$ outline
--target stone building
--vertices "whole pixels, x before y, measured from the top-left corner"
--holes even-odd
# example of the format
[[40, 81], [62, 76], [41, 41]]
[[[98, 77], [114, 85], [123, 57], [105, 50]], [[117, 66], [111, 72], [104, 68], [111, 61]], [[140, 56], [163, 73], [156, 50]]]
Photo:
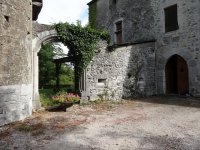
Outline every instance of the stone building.
[[0, 53], [1, 57], [0, 64], [0, 126], [11, 122], [23, 119], [28, 116], [32, 115], [32, 107], [33, 87], [32, 72], [33, 74], [32, 65], [32, 52], [32, 21], [36, 20], [41, 8], [42, 4], [42, 0], [1, 0], [0, 5]]
[[36, 21], [41, 10], [43, 4], [42, 0], [1, 0], [0, 5], [0, 54], [1, 58], [0, 63], [0, 126], [10, 123], [15, 121], [22, 120], [32, 114], [32, 110], [40, 109], [41, 106], [39, 96], [39, 80], [38, 69], [39, 71], [38, 62], [38, 53], [42, 45], [53, 42], [59, 42], [57, 33], [53, 26], [38, 24]]
[[[100, 41], [94, 58], [84, 72], [80, 86], [82, 100], [111, 99], [129, 98], [138, 96], [142, 96], [170, 94], [189, 94], [196, 96], [200, 96], [200, 73], [199, 69], [200, 63], [199, 53], [200, 49], [200, 0], [99, 0], [94, 0], [89, 3], [90, 18], [90, 25], [95, 28], [108, 30], [111, 36], [111, 44], [109, 45], [104, 41]], [[40, 108], [39, 94], [38, 89], [38, 53], [42, 45], [51, 42], [58, 42], [56, 30], [51, 26], [37, 24], [36, 21], [42, 7], [42, 0], [1, 0], [0, 5], [0, 53], [1, 57], [0, 62], [0, 126], [14, 121], [21, 120], [32, 114], [32, 110]]]
[[92, 0], [89, 4], [89, 15], [90, 25], [94, 28], [107, 30], [111, 36], [111, 43], [109, 47], [103, 42], [99, 44], [99, 48], [96, 56], [88, 67], [86, 75], [87, 91], [85, 95], [88, 99], [95, 99], [104, 96], [112, 99], [112, 97], [119, 98], [123, 97], [128, 98], [138, 96], [174, 94], [181, 95], [189, 94], [193, 96], [200, 96], [200, 53], [200, 0]]

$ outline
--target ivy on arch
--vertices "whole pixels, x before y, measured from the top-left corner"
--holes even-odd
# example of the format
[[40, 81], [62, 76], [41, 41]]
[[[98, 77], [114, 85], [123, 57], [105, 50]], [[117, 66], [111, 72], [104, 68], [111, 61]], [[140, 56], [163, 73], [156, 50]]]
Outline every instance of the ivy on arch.
[[75, 67], [75, 88], [78, 89], [79, 84], [79, 80], [84, 70], [90, 62], [94, 56], [95, 55], [95, 51], [97, 47], [97, 44], [100, 39], [105, 40], [109, 43], [110, 39], [110, 37], [108, 33], [104, 31], [100, 31], [92, 29], [89, 27], [83, 27], [79, 24], [75, 25], [75, 24], [64, 23], [60, 23], [55, 26], [57, 31], [59, 40], [65, 45], [69, 48], [68, 56], [71, 60]]

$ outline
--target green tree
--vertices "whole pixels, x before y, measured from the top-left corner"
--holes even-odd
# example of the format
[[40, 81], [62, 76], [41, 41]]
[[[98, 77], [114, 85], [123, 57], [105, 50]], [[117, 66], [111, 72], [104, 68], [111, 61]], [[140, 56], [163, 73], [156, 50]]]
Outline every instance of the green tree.
[[65, 84], [69, 85], [73, 85], [74, 83], [74, 70], [72, 68], [65, 64], [64, 63], [61, 67], [60, 74], [60, 84], [63, 85], [67, 85]]
[[55, 56], [54, 49], [53, 45], [51, 44], [47, 44], [43, 46], [42, 47], [38, 55], [39, 57], [39, 84], [40, 88], [44, 88], [46, 86], [44, 85], [49, 85], [50, 83], [50, 81], [55, 80], [55, 67], [56, 67], [54, 63], [53, 62], [53, 57]]
[[[50, 85], [55, 85], [56, 83], [56, 76], [55, 72], [56, 70], [56, 66], [54, 62], [53, 61], [55, 56], [63, 57], [61, 56], [65, 57], [66, 55], [67, 54], [63, 54], [62, 50], [56, 45], [56, 47], [52, 44], [45, 44], [41, 49], [38, 55], [39, 57], [39, 87], [41, 88], [45, 88]], [[74, 83], [74, 73], [73, 68], [66, 64], [64, 64], [61, 66], [60, 73], [60, 84], [63, 85], [73, 85]]]

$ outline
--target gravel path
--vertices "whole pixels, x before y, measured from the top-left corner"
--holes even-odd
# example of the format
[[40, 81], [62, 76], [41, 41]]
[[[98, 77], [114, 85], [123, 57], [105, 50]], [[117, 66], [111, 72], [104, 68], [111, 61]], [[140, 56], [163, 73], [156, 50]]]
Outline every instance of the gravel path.
[[66, 112], [54, 113], [45, 112], [36, 114], [23, 122], [21, 122], [1, 128], [0, 143], [0, 149], [17, 149], [21, 150], [25, 149], [50, 150], [135, 150], [196, 150], [200, 149], [200, 102], [197, 101], [190, 98], [169, 98], [162, 97], [158, 98], [153, 98], [115, 103], [108, 102], [83, 106], [75, 106]]

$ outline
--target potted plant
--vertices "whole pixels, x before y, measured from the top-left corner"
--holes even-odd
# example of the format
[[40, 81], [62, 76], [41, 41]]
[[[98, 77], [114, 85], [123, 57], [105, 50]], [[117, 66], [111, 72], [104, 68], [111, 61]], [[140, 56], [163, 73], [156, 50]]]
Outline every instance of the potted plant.
[[81, 102], [80, 101], [80, 96], [78, 94], [63, 92], [58, 92], [57, 94], [52, 97], [52, 99], [58, 103], [58, 106], [48, 108], [47, 110], [50, 111], [57, 111], [61, 110], [62, 111], [66, 111], [66, 108], [71, 107], [73, 104]]

